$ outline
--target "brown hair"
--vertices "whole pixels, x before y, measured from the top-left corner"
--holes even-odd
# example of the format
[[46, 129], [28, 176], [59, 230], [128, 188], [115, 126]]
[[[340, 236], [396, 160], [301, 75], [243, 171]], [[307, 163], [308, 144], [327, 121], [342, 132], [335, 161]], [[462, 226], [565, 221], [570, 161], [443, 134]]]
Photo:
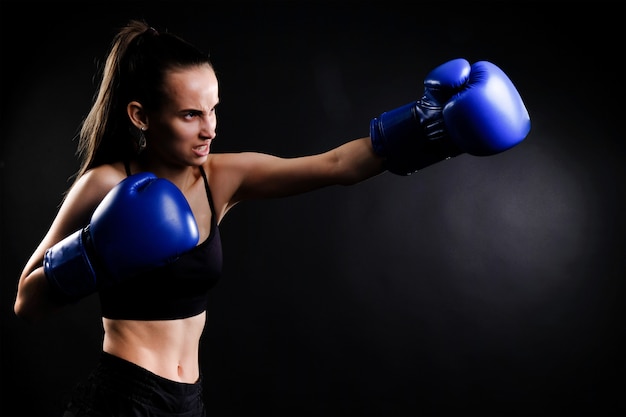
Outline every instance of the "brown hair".
[[102, 71], [102, 79], [92, 106], [81, 127], [77, 152], [81, 160], [81, 165], [75, 177], [76, 180], [90, 169], [100, 165], [130, 159], [136, 152], [135, 142], [133, 137], [134, 127], [127, 116], [126, 107], [130, 101], [138, 101], [147, 109], [158, 110], [166, 98], [162, 87], [165, 74], [168, 70], [203, 65], [212, 65], [208, 55], [176, 35], [166, 32], [161, 33], [141, 20], [131, 20], [128, 24], [120, 29], [113, 40]]

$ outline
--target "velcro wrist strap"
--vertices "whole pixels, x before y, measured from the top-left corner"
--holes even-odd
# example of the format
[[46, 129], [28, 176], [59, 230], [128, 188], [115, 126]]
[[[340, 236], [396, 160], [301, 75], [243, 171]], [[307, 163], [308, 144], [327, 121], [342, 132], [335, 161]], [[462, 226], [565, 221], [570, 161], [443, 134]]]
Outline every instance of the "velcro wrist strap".
[[89, 252], [92, 251], [88, 228], [76, 231], [47, 250], [45, 254], [43, 263], [45, 275], [53, 291], [60, 302], [67, 303], [74, 302], [93, 293], [97, 290], [96, 272], [89, 257]]

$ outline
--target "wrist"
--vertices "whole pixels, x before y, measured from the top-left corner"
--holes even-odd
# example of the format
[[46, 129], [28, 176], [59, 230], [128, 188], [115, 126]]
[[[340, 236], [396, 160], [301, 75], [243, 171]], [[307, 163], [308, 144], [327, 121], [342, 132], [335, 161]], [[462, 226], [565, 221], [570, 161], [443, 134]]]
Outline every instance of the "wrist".
[[441, 106], [419, 100], [381, 114], [378, 118], [372, 119], [370, 123], [370, 135], [374, 152], [385, 159], [385, 168], [391, 172], [400, 175], [408, 175], [435, 163], [458, 155], [463, 152], [449, 140], [442, 115]]
[[90, 241], [88, 227], [75, 232], [48, 249], [45, 253], [43, 263], [44, 273], [57, 300], [67, 303], [72, 302], [91, 294], [97, 290], [96, 271], [89, 255], [92, 250]]

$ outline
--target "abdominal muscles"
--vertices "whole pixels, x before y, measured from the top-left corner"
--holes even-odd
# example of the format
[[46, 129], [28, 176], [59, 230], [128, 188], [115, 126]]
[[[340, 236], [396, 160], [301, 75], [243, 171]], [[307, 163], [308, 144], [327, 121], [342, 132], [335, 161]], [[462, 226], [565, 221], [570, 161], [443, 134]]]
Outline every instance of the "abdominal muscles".
[[151, 321], [133, 320], [117, 320], [103, 318], [104, 336], [103, 347], [104, 351], [140, 366], [157, 375], [174, 381], [186, 383], [195, 383], [199, 377], [199, 367], [198, 352], [200, 338], [206, 322], [206, 311], [198, 315], [184, 319]]

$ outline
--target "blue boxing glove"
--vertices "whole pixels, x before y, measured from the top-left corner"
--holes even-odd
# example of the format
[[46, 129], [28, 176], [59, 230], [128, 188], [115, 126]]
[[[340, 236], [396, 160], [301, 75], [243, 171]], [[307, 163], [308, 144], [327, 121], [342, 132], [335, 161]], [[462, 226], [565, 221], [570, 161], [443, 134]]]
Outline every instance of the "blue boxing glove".
[[499, 68], [490, 62], [480, 61], [471, 65], [464, 59], [455, 59], [441, 65], [430, 72], [425, 79], [423, 96], [418, 100], [382, 114], [370, 121], [370, 135], [374, 152], [385, 159], [386, 169], [398, 175], [408, 175], [435, 163], [465, 153], [478, 156], [493, 155], [509, 149], [524, 140], [530, 130], [530, 118], [520, 95], [507, 75]]
[[90, 294], [105, 286], [113, 285], [138, 273], [176, 260], [180, 255], [196, 246], [199, 238], [199, 231], [189, 204], [180, 190], [170, 181], [157, 178], [153, 173], [138, 173], [124, 179], [108, 193], [95, 210], [88, 226], [73, 233], [46, 251], [43, 264], [46, 278], [61, 302], [73, 302]]

